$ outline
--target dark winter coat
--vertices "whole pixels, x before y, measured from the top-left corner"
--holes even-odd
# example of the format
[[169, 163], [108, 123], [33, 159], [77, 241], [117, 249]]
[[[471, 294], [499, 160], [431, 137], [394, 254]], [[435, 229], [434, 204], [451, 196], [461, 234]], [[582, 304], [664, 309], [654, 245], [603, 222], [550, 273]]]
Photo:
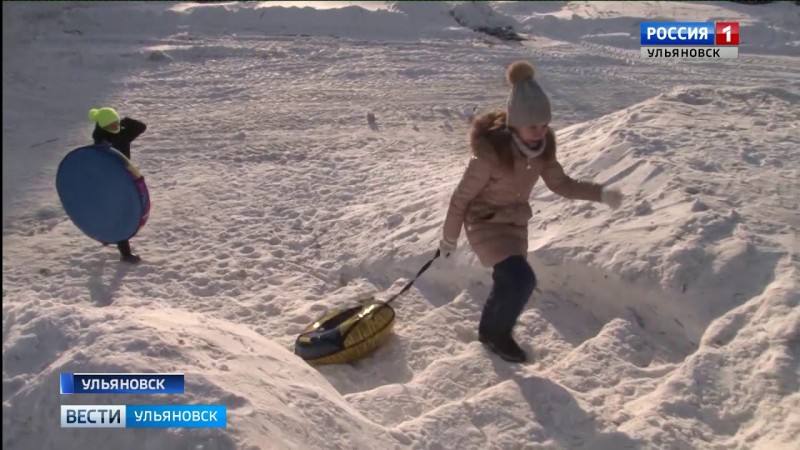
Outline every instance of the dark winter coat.
[[145, 124], [136, 120], [125, 117], [120, 122], [120, 131], [116, 134], [105, 130], [97, 125], [92, 135], [95, 144], [100, 144], [107, 141], [113, 148], [121, 152], [126, 158], [130, 159], [130, 145], [138, 136], [145, 132], [147, 128]]

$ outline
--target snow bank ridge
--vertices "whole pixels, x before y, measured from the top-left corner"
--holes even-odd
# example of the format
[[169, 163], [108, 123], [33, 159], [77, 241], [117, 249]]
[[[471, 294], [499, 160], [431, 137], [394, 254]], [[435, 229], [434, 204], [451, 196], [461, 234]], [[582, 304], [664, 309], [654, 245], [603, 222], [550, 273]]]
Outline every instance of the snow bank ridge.
[[[362, 416], [340, 395], [320, 373], [286, 349], [240, 325], [182, 311], [156, 310], [91, 310], [73, 307], [48, 307], [44, 315], [30, 309], [20, 315], [4, 319], [4, 331], [19, 328], [20, 338], [10, 343], [3, 355], [4, 367], [11, 367], [4, 382], [3, 446], [9, 448], [41, 448], [78, 449], [107, 445], [108, 433], [89, 433], [80, 429], [61, 429], [52, 425], [61, 404], [226, 404], [230, 426], [226, 429], [180, 429], [161, 434], [143, 430], [126, 430], [125, 435], [114, 434], [115, 447], [121, 449], [166, 448], [240, 449], [242, 439], [261, 448], [270, 448], [278, 443], [290, 447], [322, 448], [331, 444], [337, 448], [368, 448], [378, 442], [384, 448], [391, 448], [395, 440], [385, 431]], [[182, 372], [186, 374], [186, 393], [179, 396], [130, 395], [123, 398], [101, 395], [61, 396], [58, 389], [60, 372]], [[308, 420], [352, 431], [338, 436], [307, 431]], [[251, 435], [240, 430], [257, 430]]]
[[[591, 122], [572, 126], [559, 132], [560, 153], [570, 173], [621, 187], [629, 196], [626, 205], [614, 213], [601, 212], [594, 205], [578, 202], [558, 208], [559, 201], [542, 207], [542, 221], [532, 233], [532, 259], [549, 288], [574, 293], [601, 317], [628, 317], [641, 326], [666, 337], [687, 352], [696, 346], [710, 322], [764, 291], [771, 282], [776, 265], [790, 256], [785, 243], [797, 230], [786, 225], [796, 213], [792, 213], [791, 193], [781, 189], [781, 180], [790, 183], [798, 157], [782, 150], [791, 128], [792, 113], [800, 103], [798, 95], [779, 88], [722, 89], [709, 87], [678, 89]], [[546, 200], [553, 196], [540, 185], [534, 194]], [[707, 121], [722, 110], [727, 111], [726, 119]], [[587, 234], [597, 234], [599, 243], [587, 244]], [[743, 139], [737, 136], [740, 128], [752, 129]], [[764, 240], [764, 234], [777, 236], [773, 241]], [[689, 151], [683, 146], [704, 143]], [[744, 181], [745, 189], [735, 189]], [[765, 202], [764, 195], [774, 194]]]

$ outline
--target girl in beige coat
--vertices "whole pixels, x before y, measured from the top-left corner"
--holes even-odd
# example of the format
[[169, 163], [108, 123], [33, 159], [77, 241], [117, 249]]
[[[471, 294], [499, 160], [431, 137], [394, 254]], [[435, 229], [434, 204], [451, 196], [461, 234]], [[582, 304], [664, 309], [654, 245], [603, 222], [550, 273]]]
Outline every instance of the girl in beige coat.
[[535, 80], [533, 67], [528, 62], [518, 61], [508, 67], [506, 74], [511, 90], [506, 111], [486, 114], [474, 120], [469, 135], [472, 157], [451, 199], [444, 224], [440, 252], [446, 258], [454, 251], [463, 225], [469, 243], [483, 265], [493, 268], [493, 287], [484, 307], [479, 327], [479, 340], [505, 360], [517, 362], [526, 361], [526, 355], [513, 338], [511, 331], [536, 285], [535, 275], [526, 258], [528, 249], [528, 223], [532, 216], [529, 196], [540, 177], [551, 191], [566, 198], [602, 202], [613, 208], [618, 208], [623, 198], [619, 191], [605, 188], [598, 184], [574, 180], [566, 175], [556, 156], [555, 136], [549, 125], [551, 114], [549, 99]]

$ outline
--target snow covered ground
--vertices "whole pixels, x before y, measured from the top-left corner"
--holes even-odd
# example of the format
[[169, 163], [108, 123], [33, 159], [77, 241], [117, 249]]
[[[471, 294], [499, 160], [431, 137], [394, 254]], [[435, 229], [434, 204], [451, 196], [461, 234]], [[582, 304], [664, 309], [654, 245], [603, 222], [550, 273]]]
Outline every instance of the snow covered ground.
[[[795, 449], [800, 447], [800, 326], [798, 254], [800, 154], [800, 9], [791, 2], [756, 6], [719, 2], [372, 3], [340, 2], [341, 8], [267, 8], [257, 3], [198, 4], [114, 2], [3, 2], [3, 447], [10, 449], [522, 448]], [[513, 366], [487, 354], [476, 340], [477, 320], [491, 280], [464, 242], [453, 262], [438, 262], [397, 305], [395, 336], [376, 355], [351, 365], [312, 368], [289, 351], [299, 331], [330, 308], [345, 305], [364, 292], [395, 292], [434, 252], [450, 194], [465, 164], [468, 118], [505, 103], [504, 66], [519, 58], [531, 60], [552, 100], [561, 161], [573, 176], [618, 185], [628, 197], [620, 210], [561, 199], [540, 185], [534, 190], [529, 257], [541, 283], [516, 332], [536, 361]], [[89, 141], [86, 110], [106, 104], [147, 123], [148, 131], [133, 145], [133, 158], [146, 177], [154, 203], [150, 220], [133, 244], [145, 259], [139, 267], [120, 265], [114, 247], [104, 248], [83, 236], [63, 213], [53, 187], [56, 166], [66, 152]], [[168, 403], [228, 404], [227, 430], [114, 430], [58, 428], [60, 403]], [[741, 59], [709, 62], [639, 60], [638, 23], [644, 19], [741, 20]], [[59, 372], [185, 372], [188, 385], [184, 396], [59, 396]], [[468, 29], [509, 26], [528, 40], [510, 43]]]

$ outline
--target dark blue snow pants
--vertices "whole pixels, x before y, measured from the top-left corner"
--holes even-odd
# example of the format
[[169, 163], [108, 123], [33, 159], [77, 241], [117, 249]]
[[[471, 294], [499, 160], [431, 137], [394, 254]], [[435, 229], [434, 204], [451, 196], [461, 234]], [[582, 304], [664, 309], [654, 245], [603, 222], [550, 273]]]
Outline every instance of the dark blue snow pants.
[[536, 276], [524, 256], [512, 256], [493, 266], [493, 287], [485, 304], [479, 326], [479, 333], [485, 336], [509, 336], [517, 320], [536, 287]]

